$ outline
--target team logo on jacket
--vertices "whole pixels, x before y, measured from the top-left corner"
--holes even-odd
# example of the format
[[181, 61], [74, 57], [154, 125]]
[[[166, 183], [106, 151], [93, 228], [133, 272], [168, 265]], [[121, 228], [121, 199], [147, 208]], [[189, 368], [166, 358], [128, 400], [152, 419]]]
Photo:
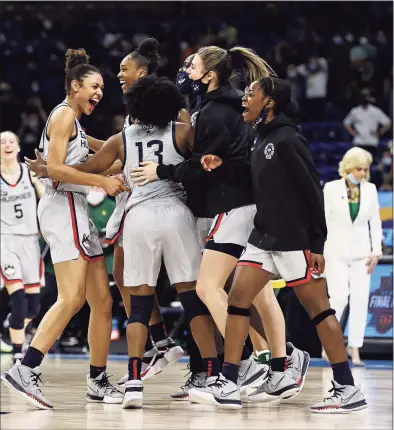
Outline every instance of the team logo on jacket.
[[196, 124], [198, 113], [200, 112], [196, 112], [192, 114], [191, 117], [191, 125], [194, 129]]
[[90, 247], [90, 237], [88, 235], [84, 234], [82, 240], [82, 245], [85, 249], [85, 250], [89, 251]]
[[264, 152], [266, 159], [272, 159], [272, 158], [274, 154], [275, 150], [273, 143], [268, 143], [264, 150]]
[[13, 265], [9, 264], [6, 264], [4, 268], [4, 273], [7, 278], [11, 277], [15, 275], [16, 271]]

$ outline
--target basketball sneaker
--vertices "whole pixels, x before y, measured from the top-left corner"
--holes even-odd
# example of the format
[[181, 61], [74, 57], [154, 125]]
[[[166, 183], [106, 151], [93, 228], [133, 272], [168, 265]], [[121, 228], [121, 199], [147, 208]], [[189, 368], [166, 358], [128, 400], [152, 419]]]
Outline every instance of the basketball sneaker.
[[284, 397], [284, 399], [288, 399], [297, 395], [302, 391], [304, 384], [307, 371], [309, 366], [310, 360], [310, 356], [307, 352], [296, 349], [292, 343], [288, 342], [286, 345], [287, 353], [289, 355], [287, 363], [287, 368], [284, 372], [289, 374], [289, 376], [297, 382], [299, 389], [297, 393], [289, 397]]
[[118, 404], [122, 403], [123, 393], [117, 389], [110, 383], [109, 378], [106, 371], [104, 371], [95, 378], [90, 378], [89, 373], [87, 376], [87, 390], [86, 399], [90, 402], [101, 402], [109, 404]]
[[12, 359], [13, 357], [13, 364], [16, 364], [18, 361], [21, 362], [23, 358], [23, 354], [21, 353], [14, 353]]
[[270, 402], [278, 399], [287, 398], [291, 397], [299, 391], [299, 387], [297, 383], [288, 373], [269, 370], [268, 379], [259, 387], [248, 395], [248, 400], [252, 402]]
[[349, 385], [342, 385], [333, 380], [332, 382], [333, 388], [329, 390], [330, 396], [326, 398], [321, 402], [314, 404], [311, 408], [312, 412], [325, 414], [340, 413], [349, 413], [353, 411], [358, 411], [367, 408], [367, 403], [363, 394], [360, 389], [355, 386]]
[[155, 347], [157, 348], [159, 352], [163, 354], [165, 358], [168, 362], [167, 366], [168, 366], [172, 364], [182, 358], [184, 354], [184, 350], [174, 342], [172, 338], [168, 337], [168, 338], [162, 341], [155, 343]]
[[[144, 361], [142, 362], [141, 373], [141, 378], [143, 381], [149, 379], [162, 371], [168, 364], [168, 362], [164, 355], [157, 350], [157, 348], [153, 348], [153, 349], [149, 351], [144, 354]], [[129, 376], [127, 372], [117, 383], [118, 387], [123, 387], [128, 380]]]
[[125, 384], [125, 391], [122, 404], [122, 409], [135, 409], [143, 407], [143, 382], [140, 380], [128, 380]]
[[201, 388], [193, 388], [189, 390], [189, 400], [192, 402], [207, 405], [216, 406], [223, 409], [238, 409], [242, 408], [241, 399], [241, 392], [238, 385], [227, 379], [221, 374], [218, 376], [207, 377], [206, 386]]
[[7, 387], [13, 390], [24, 397], [27, 401], [39, 409], [53, 409], [53, 404], [45, 398], [41, 390], [38, 385], [38, 381], [42, 382], [40, 378], [41, 374], [39, 366], [38, 366], [33, 369], [23, 365], [18, 360], [9, 370], [1, 375], [1, 378]]
[[249, 359], [241, 361], [239, 369], [238, 376], [237, 384], [240, 389], [241, 393], [245, 392], [249, 387], [257, 387], [267, 379], [269, 370], [269, 365], [257, 363], [254, 359], [252, 354]]
[[187, 380], [184, 386], [181, 386], [180, 391], [170, 395], [173, 400], [180, 401], [189, 401], [189, 393], [190, 389], [195, 388], [201, 388], [205, 387], [207, 378], [207, 372], [192, 372], [190, 376]]

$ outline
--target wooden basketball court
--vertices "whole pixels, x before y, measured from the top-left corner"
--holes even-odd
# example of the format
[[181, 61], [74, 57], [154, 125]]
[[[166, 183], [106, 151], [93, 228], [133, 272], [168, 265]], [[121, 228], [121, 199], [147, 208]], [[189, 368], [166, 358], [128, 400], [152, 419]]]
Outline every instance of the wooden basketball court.
[[[368, 409], [362, 411], [344, 415], [320, 415], [311, 413], [309, 409], [310, 405], [326, 396], [331, 386], [330, 380], [332, 373], [330, 368], [310, 367], [303, 392], [292, 400], [260, 405], [245, 403], [243, 409], [238, 411], [225, 411], [206, 406], [172, 401], [169, 397], [170, 393], [177, 390], [184, 382], [187, 371], [185, 363], [178, 363], [166, 369], [161, 374], [145, 382], [144, 399], [144, 410], [123, 410], [120, 405], [111, 405], [87, 403], [85, 398], [88, 361], [49, 357], [44, 360], [42, 367], [45, 396], [54, 403], [55, 407], [52, 411], [37, 410], [1, 384], [1, 429], [45, 429], [49, 430], [76, 429], [312, 429], [392, 429], [392, 370], [368, 369], [353, 369], [356, 383], [361, 384], [369, 404]], [[108, 371], [113, 382], [123, 376], [127, 368], [127, 361], [109, 361]], [[10, 356], [2, 356], [1, 371], [6, 370], [10, 365]]]

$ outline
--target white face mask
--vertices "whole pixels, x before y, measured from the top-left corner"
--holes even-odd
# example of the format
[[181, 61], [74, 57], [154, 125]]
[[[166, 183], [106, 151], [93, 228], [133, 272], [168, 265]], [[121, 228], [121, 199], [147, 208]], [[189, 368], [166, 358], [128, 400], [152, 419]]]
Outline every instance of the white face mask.
[[107, 194], [102, 190], [101, 191], [97, 189], [90, 189], [87, 198], [88, 203], [92, 206], [97, 206], [106, 198]]

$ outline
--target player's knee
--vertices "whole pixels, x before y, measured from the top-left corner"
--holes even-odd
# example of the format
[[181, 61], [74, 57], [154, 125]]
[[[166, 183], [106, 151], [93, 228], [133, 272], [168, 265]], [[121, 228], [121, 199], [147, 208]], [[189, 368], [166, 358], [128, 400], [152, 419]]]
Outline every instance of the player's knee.
[[130, 316], [128, 320], [128, 324], [135, 323], [139, 323], [145, 325], [148, 329], [153, 306], [154, 295], [138, 296], [140, 295], [131, 295], [131, 312]]
[[86, 298], [85, 294], [82, 292], [78, 292], [74, 295], [68, 294], [67, 295], [63, 295], [58, 297], [57, 301], [64, 310], [64, 311], [69, 313], [72, 315], [76, 314], [83, 306], [85, 304]]
[[250, 308], [244, 308], [231, 305], [229, 305], [227, 309], [228, 316], [229, 315], [242, 316], [246, 317], [250, 317]]
[[250, 308], [250, 307], [252, 303], [245, 296], [244, 292], [239, 289], [233, 287], [230, 292], [228, 296], [228, 305], [243, 308]]
[[26, 294], [27, 298], [27, 318], [29, 319], [33, 319], [39, 314], [41, 306], [40, 299], [40, 293], [36, 293], [32, 294]]
[[322, 322], [327, 318], [332, 315], [335, 315], [336, 311], [334, 309], [330, 308], [327, 309], [319, 313], [310, 316], [312, 320], [312, 321], [316, 326]]
[[205, 303], [207, 302], [208, 294], [208, 290], [207, 285], [203, 283], [197, 282], [196, 288], [196, 292], [199, 298]]
[[207, 307], [203, 302], [195, 290], [189, 291], [179, 294], [180, 300], [184, 309], [184, 313], [186, 321], [190, 323], [195, 317], [205, 315], [210, 315], [209, 311]]
[[12, 309], [10, 317], [10, 328], [17, 330], [24, 329], [24, 321], [27, 316], [28, 309], [28, 305], [26, 295], [24, 289], [19, 289], [10, 295], [10, 298]]

